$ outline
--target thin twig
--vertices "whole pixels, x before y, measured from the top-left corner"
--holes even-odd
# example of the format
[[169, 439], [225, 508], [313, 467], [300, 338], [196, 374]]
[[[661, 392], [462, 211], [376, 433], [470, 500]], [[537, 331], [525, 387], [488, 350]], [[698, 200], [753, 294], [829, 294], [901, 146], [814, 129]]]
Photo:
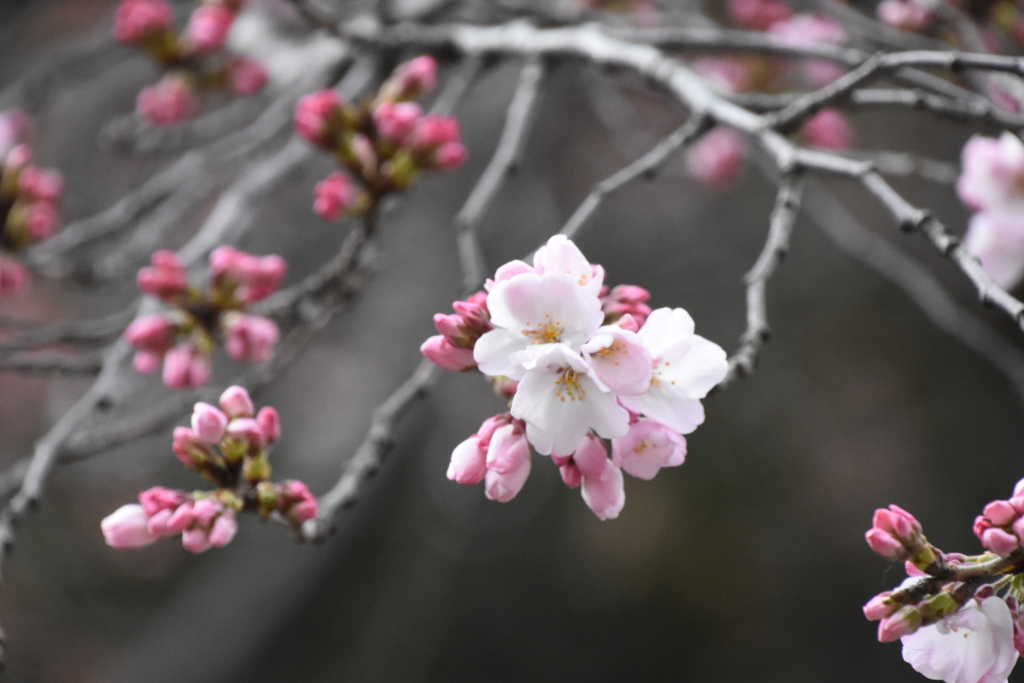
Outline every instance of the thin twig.
[[5, 357], [0, 357], [0, 372], [14, 372], [25, 374], [93, 375], [97, 374], [101, 368], [102, 360], [100, 354], [82, 354], [74, 355], [51, 353], [35, 355], [29, 358]]
[[8, 339], [0, 340], [0, 351], [19, 350], [59, 343], [100, 343], [105, 342], [119, 335], [133, 318], [135, 313], [135, 306], [130, 307], [106, 317], [88, 320], [47, 324], [24, 330]]

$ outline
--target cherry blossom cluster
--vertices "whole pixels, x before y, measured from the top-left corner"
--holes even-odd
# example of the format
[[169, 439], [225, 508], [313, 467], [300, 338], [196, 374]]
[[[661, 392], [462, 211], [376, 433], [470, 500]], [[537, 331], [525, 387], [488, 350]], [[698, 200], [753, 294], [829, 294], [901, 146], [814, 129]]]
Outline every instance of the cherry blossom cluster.
[[275, 292], [286, 271], [286, 261], [277, 255], [256, 257], [224, 245], [213, 251], [209, 259], [210, 283], [205, 291], [189, 284], [184, 266], [173, 251], [159, 251], [153, 254], [150, 266], [140, 269], [137, 279], [140, 290], [173, 307], [172, 311], [141, 317], [130, 324], [123, 335], [130, 345], [138, 349], [134, 359], [134, 369], [146, 375], [163, 365], [163, 381], [168, 387], [179, 388], [197, 387], [206, 383], [210, 377], [212, 357], [218, 339], [222, 339], [228, 355], [238, 362], [261, 363], [271, 359], [280, 331], [272, 319], [243, 312], [247, 305], [265, 299]]
[[997, 284], [1005, 288], [1014, 287], [1024, 276], [1024, 144], [1018, 136], [1005, 132], [998, 139], [975, 135], [966, 144], [962, 153], [962, 173], [957, 182], [956, 188], [961, 200], [975, 212], [970, 220], [965, 237], [965, 247], [980, 259], [981, 265]]
[[39, 168], [32, 164], [32, 149], [28, 141], [32, 127], [26, 115], [17, 109], [0, 112], [0, 294], [21, 292], [29, 282], [29, 271], [17, 258], [17, 254], [28, 245], [45, 240], [55, 232], [61, 221], [58, 205], [63, 188], [62, 177], [57, 171]]
[[257, 413], [248, 392], [243, 387], [231, 386], [220, 396], [219, 407], [204, 403], [196, 403], [189, 426], [174, 429], [173, 451], [182, 463], [216, 485], [218, 489], [190, 493], [158, 487], [141, 492], [138, 504], [124, 505], [100, 522], [108, 546], [116, 548], [134, 548], [149, 545], [159, 538], [180, 535], [184, 549], [197, 553], [229, 543], [237, 531], [236, 514], [245, 511], [255, 512], [265, 519], [277, 514], [297, 529], [303, 522], [316, 516], [318, 507], [316, 500], [302, 481], [291, 480], [275, 483], [270, 481], [269, 452], [281, 433], [279, 415], [273, 407], [265, 406]]
[[166, 73], [159, 82], [142, 90], [137, 97], [136, 106], [139, 113], [153, 125], [162, 126], [176, 124], [194, 117], [200, 109], [200, 93], [205, 90], [221, 89], [240, 96], [254, 94], [263, 88], [269, 77], [259, 61], [232, 54], [225, 47], [228, 34], [245, 0], [205, 0], [193, 11], [181, 32], [174, 31], [174, 11], [167, 0], [122, 0], [115, 13], [114, 36], [120, 43], [141, 47]]
[[375, 95], [357, 104], [346, 103], [334, 90], [322, 90], [299, 99], [295, 114], [295, 129], [299, 135], [318, 147], [333, 154], [345, 171], [331, 174], [316, 186], [314, 209], [325, 220], [336, 221], [347, 215], [357, 215], [377, 204], [384, 195], [410, 186], [422, 171], [433, 169], [454, 169], [464, 164], [467, 154], [460, 140], [460, 125], [454, 117], [426, 114], [415, 100], [434, 89], [436, 82], [437, 64], [433, 57], [422, 55], [400, 65]]
[[879, 621], [878, 638], [882, 643], [902, 639], [904, 659], [926, 677], [951, 683], [976, 683], [1005, 681], [1020, 654], [1024, 652], [1024, 516], [1024, 480], [1019, 481], [1009, 500], [996, 500], [986, 505], [974, 524], [974, 531], [988, 552], [974, 556], [944, 552], [927, 542], [920, 523], [908, 512], [896, 506], [876, 510], [871, 529], [865, 535], [870, 548], [885, 558], [904, 562], [908, 577], [898, 588], [875, 595], [863, 608], [866, 618]]
[[500, 395], [511, 398], [510, 410], [490, 418], [453, 452], [447, 478], [470, 485], [484, 481], [486, 497], [505, 503], [515, 497], [524, 485], [531, 467], [530, 451], [551, 456], [567, 486], [580, 488], [585, 502], [600, 519], [616, 518], [625, 502], [623, 471], [641, 479], [652, 479], [662, 467], [681, 465], [686, 455], [685, 437], [705, 421], [701, 399], [726, 376], [728, 365], [723, 349], [695, 333], [693, 319], [682, 308], [650, 310], [647, 291], [634, 285], [605, 288], [603, 267], [591, 264], [571, 240], [556, 234], [536, 253], [532, 265], [516, 260], [502, 266], [483, 291], [453, 305], [456, 314], [434, 316], [439, 335], [425, 341], [420, 351], [439, 366], [455, 370], [478, 370], [489, 378]]
[[[753, 92], [776, 92], [785, 87], [798, 86], [820, 87], [831, 82], [843, 72], [836, 65], [820, 60], [806, 60], [798, 65], [786, 58], [752, 55], [741, 57], [715, 57], [698, 59], [694, 64], [696, 70], [714, 86], [728, 93]], [[730, 0], [727, 4], [728, 15], [736, 26], [750, 30], [766, 32], [792, 44], [823, 43], [843, 43], [847, 35], [841, 25], [830, 19], [810, 14], [795, 14], [780, 0]], [[743, 138], [734, 129], [717, 127], [707, 133], [688, 150], [686, 162], [690, 175], [716, 192], [730, 189], [739, 178], [745, 165], [746, 153]], [[807, 119], [796, 133], [799, 140], [810, 146], [834, 150], [847, 150], [853, 145], [853, 129], [843, 115], [835, 108], [823, 108]]]

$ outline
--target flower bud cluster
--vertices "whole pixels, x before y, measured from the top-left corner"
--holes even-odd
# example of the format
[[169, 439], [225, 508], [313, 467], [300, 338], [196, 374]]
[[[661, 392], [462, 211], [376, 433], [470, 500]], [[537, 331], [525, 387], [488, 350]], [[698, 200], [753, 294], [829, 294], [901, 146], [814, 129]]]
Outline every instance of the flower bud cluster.
[[63, 189], [62, 177], [57, 171], [39, 168], [32, 164], [32, 147], [27, 143], [32, 127], [25, 114], [17, 109], [0, 112], [0, 294], [20, 292], [28, 285], [29, 271], [17, 258], [17, 254], [27, 246], [44, 240], [53, 235], [61, 222], [58, 206]]
[[151, 265], [140, 270], [137, 279], [140, 290], [157, 298], [174, 309], [168, 312], [142, 317], [131, 323], [125, 331], [125, 339], [138, 350], [134, 360], [135, 371], [145, 374], [152, 373], [163, 364], [163, 382], [173, 388], [199, 387], [207, 382], [210, 376], [212, 356], [218, 339], [222, 339], [228, 356], [239, 362], [261, 363], [271, 359], [279, 336], [278, 326], [271, 319], [245, 313], [246, 305], [268, 298], [277, 288], [286, 271], [286, 262], [276, 254], [258, 258], [224, 245], [210, 254], [210, 284], [205, 292], [189, 284], [184, 266], [172, 251], [158, 251], [152, 256]]
[[333, 173], [316, 186], [314, 209], [323, 219], [335, 221], [346, 215], [359, 215], [387, 193], [408, 188], [423, 170], [458, 168], [466, 160], [466, 151], [461, 142], [458, 121], [452, 117], [426, 114], [415, 100], [433, 89], [436, 83], [437, 65], [433, 57], [424, 55], [400, 65], [374, 96], [357, 105], [347, 103], [333, 90], [318, 91], [299, 99], [295, 114], [295, 129], [299, 135], [313, 144], [333, 154], [347, 173]]
[[982, 267], [1000, 287], [1009, 288], [1016, 286], [1024, 276], [1024, 142], [1013, 133], [1005, 132], [997, 139], [976, 135], [968, 140], [962, 151], [962, 172], [955, 186], [960, 199], [975, 212], [970, 220], [964, 240], [965, 247], [980, 260]]
[[265, 518], [277, 512], [295, 528], [317, 515], [317, 502], [304, 483], [292, 479], [277, 483], [269, 481], [271, 470], [268, 459], [270, 450], [281, 434], [279, 415], [273, 407], [265, 406], [257, 413], [248, 392], [243, 387], [231, 386], [221, 395], [218, 406], [202, 403], [195, 404], [190, 427], [179, 427], [174, 430], [173, 451], [182, 463], [219, 487], [213, 491], [198, 491], [191, 494], [157, 487], [141, 492], [139, 505], [124, 505], [102, 521], [101, 526], [108, 545], [117, 548], [143, 547], [162, 537], [181, 535], [184, 548], [196, 553], [228, 544], [237, 532], [236, 512], [253, 511]]
[[153, 125], [163, 126], [176, 124], [194, 117], [199, 111], [201, 90], [222, 89], [237, 95], [251, 95], [262, 89], [268, 80], [267, 72], [260, 63], [252, 59], [231, 54], [226, 48], [227, 36], [245, 0], [205, 0], [193, 11], [181, 33], [175, 31], [173, 10], [167, 0], [122, 0], [115, 13], [114, 35], [119, 42], [140, 47], [166, 72], [163, 79], [139, 92], [136, 104], [137, 111]]
[[725, 377], [728, 367], [723, 349], [694, 333], [694, 322], [683, 309], [650, 309], [648, 291], [636, 286], [603, 287], [604, 268], [590, 263], [570, 240], [558, 234], [537, 252], [531, 265], [517, 260], [500, 267], [484, 291], [454, 305], [456, 315], [435, 315], [435, 323], [441, 335], [430, 338], [420, 347], [425, 356], [444, 368], [459, 370], [477, 369], [491, 381], [499, 395], [511, 399], [510, 411], [492, 417], [454, 451], [447, 476], [455, 482], [471, 484], [485, 481], [486, 496], [505, 503], [518, 495], [530, 472], [530, 449], [551, 457], [569, 488], [579, 487], [585, 502], [600, 519], [616, 518], [625, 503], [623, 472], [642, 479], [652, 479], [662, 467], [682, 465], [686, 454], [685, 435], [695, 430], [705, 419], [700, 399]]
[[920, 570], [925, 571], [938, 559], [934, 550], [924, 537], [920, 523], [909, 513], [896, 505], [890, 505], [888, 509], [877, 509], [874, 515], [872, 528], [866, 532], [865, 537], [868, 544], [875, 552], [888, 559], [908, 560]]
[[986, 549], [1002, 557], [1007, 556], [1024, 546], [1024, 480], [1017, 482], [1010, 500], [995, 500], [985, 506], [982, 514], [975, 519], [973, 530]]

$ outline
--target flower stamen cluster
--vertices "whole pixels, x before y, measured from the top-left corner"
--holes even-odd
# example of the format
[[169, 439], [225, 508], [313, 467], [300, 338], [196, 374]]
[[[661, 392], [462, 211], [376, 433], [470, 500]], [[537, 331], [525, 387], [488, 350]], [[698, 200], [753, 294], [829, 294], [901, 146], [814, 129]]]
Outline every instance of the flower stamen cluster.
[[62, 177], [57, 171], [39, 168], [32, 164], [32, 149], [28, 142], [31, 126], [25, 114], [17, 110], [0, 111], [0, 294], [21, 292], [29, 282], [29, 271], [17, 258], [18, 253], [30, 245], [45, 240], [54, 234], [60, 223], [60, 213], [58, 206], [63, 189]]
[[237, 530], [236, 513], [253, 512], [266, 519], [277, 513], [297, 530], [302, 523], [317, 516], [317, 502], [304, 483], [293, 480], [270, 482], [269, 452], [281, 433], [279, 415], [273, 407], [265, 406], [257, 413], [248, 392], [242, 387], [232, 386], [220, 396], [219, 407], [203, 403], [196, 403], [189, 426], [174, 429], [173, 451], [182, 463], [216, 485], [218, 489], [191, 493], [155, 487], [140, 493], [139, 504], [124, 505], [102, 521], [101, 527], [108, 545], [115, 548], [144, 547], [163, 537], [181, 535], [183, 548], [195, 553], [230, 543]]
[[114, 35], [119, 42], [141, 48], [166, 72], [159, 82], [142, 90], [136, 101], [137, 111], [150, 123], [157, 126], [173, 125], [194, 117], [200, 109], [199, 97], [202, 91], [220, 89], [241, 96], [254, 94], [263, 88], [268, 78], [266, 71], [258, 61], [233, 54], [226, 49], [227, 35], [246, 0], [204, 0], [192, 13], [183, 31], [178, 32], [173, 29], [173, 9], [166, 0], [122, 0], [115, 13]]
[[345, 171], [332, 174], [316, 186], [315, 212], [326, 220], [336, 221], [347, 215], [358, 215], [377, 204], [386, 194], [408, 188], [423, 171], [437, 169], [450, 170], [461, 166], [466, 158], [466, 151], [460, 140], [459, 123], [454, 117], [425, 114], [416, 99], [435, 88], [437, 65], [433, 57], [423, 55], [399, 66], [376, 94], [357, 105], [347, 103], [333, 90], [318, 91], [299, 99], [295, 114], [295, 129], [300, 136], [334, 156]]
[[172, 251], [154, 252], [150, 266], [140, 269], [137, 280], [140, 290], [156, 297], [175, 310], [136, 319], [125, 331], [125, 339], [138, 350], [134, 360], [135, 371], [144, 374], [152, 373], [163, 364], [163, 380], [166, 385], [175, 388], [201, 387], [209, 379], [213, 352], [219, 339], [223, 340], [228, 355], [238, 362], [262, 363], [271, 359], [279, 336], [278, 326], [270, 318], [244, 313], [246, 306], [271, 296], [277, 288], [286, 271], [286, 262], [276, 254], [258, 258], [224, 245], [210, 254], [210, 285], [205, 291], [189, 284], [184, 266]]
[[532, 266], [517, 260], [502, 266], [483, 291], [452, 305], [459, 314], [434, 316], [440, 335], [430, 338], [420, 347], [425, 356], [443, 367], [458, 370], [477, 369], [491, 380], [500, 395], [511, 398], [510, 411], [488, 419], [474, 435], [454, 450], [447, 477], [462, 484], [487, 480], [487, 497], [504, 503], [517, 495], [529, 474], [530, 448], [553, 459], [567, 485], [580, 488], [585, 502], [600, 519], [616, 518], [625, 503], [623, 471], [641, 479], [652, 479], [662, 467], [681, 465], [686, 455], [685, 435], [695, 430], [705, 419], [700, 399], [725, 377], [728, 366], [723, 349], [694, 333], [693, 321], [684, 309], [649, 309], [647, 290], [629, 285], [609, 290], [603, 286], [604, 268], [590, 263], [570, 240], [558, 234], [536, 253]]

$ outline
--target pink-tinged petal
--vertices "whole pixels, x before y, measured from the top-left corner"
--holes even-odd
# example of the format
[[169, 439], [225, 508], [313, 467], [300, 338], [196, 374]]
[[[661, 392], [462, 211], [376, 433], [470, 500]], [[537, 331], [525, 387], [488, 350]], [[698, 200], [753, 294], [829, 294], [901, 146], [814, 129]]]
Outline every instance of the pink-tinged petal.
[[600, 291], [603, 284], [604, 272], [600, 266], [592, 266], [576, 245], [564, 235], [556, 234], [550, 238], [546, 244], [538, 249], [534, 257], [534, 267], [538, 273], [553, 272], [559, 272], [568, 275], [575, 284], [583, 289], [587, 295], [596, 297]]
[[685, 397], [665, 387], [656, 387], [652, 385], [651, 389], [639, 396], [624, 396], [619, 399], [622, 406], [635, 413], [645, 415], [674, 429], [682, 434], [689, 434], [704, 422], [705, 415], [703, 407], [699, 400]]
[[185, 530], [182, 534], [182, 544], [184, 548], [190, 552], [198, 554], [207, 551], [211, 546], [209, 536], [206, 530], [198, 527]]
[[520, 260], [514, 260], [499, 267], [493, 279], [488, 279], [485, 286], [486, 291], [490, 292], [494, 285], [498, 282], [508, 280], [517, 275], [523, 273], [531, 273], [536, 274], [537, 272], [533, 267]]
[[147, 528], [148, 532], [152, 537], [157, 538], [172, 535], [177, 532], [168, 529], [167, 524], [173, 513], [172, 509], [164, 509], [158, 511], [149, 518]]
[[582, 440], [572, 456], [573, 462], [584, 477], [601, 478], [611, 465], [607, 457], [607, 451], [603, 442], [592, 434], [587, 434]]
[[227, 510], [218, 516], [211, 527], [209, 534], [209, 542], [212, 547], [221, 547], [229, 543], [233, 538], [238, 528], [236, 519], [233, 511]]
[[1008, 501], [997, 500], [991, 502], [984, 507], [983, 513], [995, 526], [1004, 526], [1009, 524], [1019, 517], [1017, 513]]
[[571, 462], [559, 465], [559, 469], [560, 475], [564, 483], [570, 488], [577, 488], [581, 485], [582, 479], [582, 474], [577, 466]]
[[640, 395], [649, 388], [652, 372], [652, 359], [638, 335], [615, 325], [600, 327], [582, 347], [582, 351], [599, 383], [608, 390], [620, 395]]
[[496, 429], [491, 437], [487, 451], [486, 462], [487, 468], [502, 474], [506, 474], [521, 467], [523, 461], [530, 458], [529, 446], [522, 428], [517, 424], [508, 424]]
[[979, 259], [984, 270], [999, 286], [1008, 289], [1017, 285], [1024, 276], [1024, 245], [1004, 237], [1007, 232], [1018, 231], [1024, 236], [1024, 220], [1018, 215], [1011, 219], [1012, 224], [991, 214], [983, 212], [974, 214], [971, 219], [964, 240], [964, 247]]
[[137, 504], [129, 504], [119, 508], [101, 521], [101, 528], [107, 545], [114, 548], [134, 548], [146, 546], [155, 541], [155, 537], [150, 535], [148, 529], [148, 522], [149, 518], [142, 506]]
[[243, 387], [234, 385], [227, 388], [222, 394], [219, 399], [219, 404], [224, 411], [230, 418], [249, 417], [253, 416], [255, 409], [254, 404], [247, 390]]
[[613, 462], [631, 475], [646, 480], [652, 479], [662, 467], [677, 466], [683, 463], [687, 450], [685, 438], [675, 430], [654, 420], [647, 419], [632, 423], [626, 435], [612, 441], [612, 456]]
[[177, 533], [183, 531], [193, 524], [195, 517], [193, 513], [193, 502], [189, 501], [179, 506], [167, 521], [166, 527], [169, 531]]
[[447, 473], [447, 478], [461, 484], [475, 484], [482, 481], [487, 472], [486, 458], [487, 452], [480, 447], [479, 440], [474, 436], [460, 443], [453, 451]]
[[487, 300], [492, 322], [496, 327], [515, 330], [525, 337], [524, 346], [565, 342], [575, 350], [600, 326], [604, 317], [599, 299], [595, 296], [589, 296], [578, 287], [569, 275], [557, 272], [547, 272], [540, 275], [525, 273], [508, 280], [496, 283]]
[[581, 490], [584, 501], [599, 519], [604, 520], [616, 518], [623, 508], [625, 502], [624, 485], [624, 479], [620, 469], [609, 465], [601, 477], [592, 477], [584, 475], [582, 479]]
[[420, 350], [423, 356], [440, 367], [456, 371], [463, 371], [475, 368], [478, 364], [474, 357], [475, 353], [474, 348], [461, 348], [453, 346], [444, 336], [436, 335], [428, 338], [421, 346]]
[[263, 440], [267, 443], [272, 443], [280, 439], [281, 431], [280, 417], [277, 410], [271, 406], [264, 406], [259, 412], [256, 417], [257, 424], [263, 436]]
[[207, 403], [201, 402], [195, 404], [191, 420], [192, 429], [197, 438], [201, 441], [212, 444], [219, 443], [223, 436], [228, 423], [228, 417], [221, 410]]
[[488, 470], [485, 479], [485, 494], [488, 499], [500, 502], [507, 502], [513, 499], [523, 487], [531, 469], [531, 458], [526, 458], [517, 468], [506, 473], [500, 473], [494, 470]]

